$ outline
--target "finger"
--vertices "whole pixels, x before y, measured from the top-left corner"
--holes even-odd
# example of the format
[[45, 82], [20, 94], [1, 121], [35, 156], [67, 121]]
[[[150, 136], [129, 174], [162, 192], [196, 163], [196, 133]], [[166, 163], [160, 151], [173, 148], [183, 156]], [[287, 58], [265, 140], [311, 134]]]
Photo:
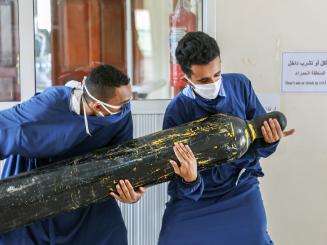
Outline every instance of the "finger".
[[265, 142], [270, 143], [270, 141], [267, 133], [264, 126], [261, 127], [262, 132]]
[[146, 192], [146, 188], [144, 187], [139, 187], [138, 190], [138, 192], [142, 194], [142, 195]]
[[134, 189], [132, 185], [129, 180], [125, 180], [125, 184], [127, 187], [130, 193], [134, 191]]
[[183, 147], [184, 149], [184, 145], [181, 143], [177, 143], [176, 146], [176, 148], [180, 154], [184, 159], [186, 161], [187, 161], [187, 157], [188, 159], [186, 152], [185, 154]]
[[187, 144], [186, 146], [187, 150], [189, 155], [194, 159], [195, 157], [193, 151], [191, 149]]
[[117, 200], [121, 202], [123, 202], [123, 201], [118, 195], [113, 192], [112, 192], [109, 194]]
[[181, 162], [181, 166], [182, 164], [183, 166], [188, 167], [192, 161], [192, 159], [187, 150], [185, 146], [181, 143], [180, 142], [179, 147], [180, 152], [185, 160], [185, 162]]
[[280, 140], [283, 136], [283, 132], [277, 119], [274, 119], [275, 126], [277, 131], [277, 133], [279, 137]]
[[137, 192], [135, 192], [135, 199], [130, 202], [135, 203], [137, 202], [141, 199], [142, 195], [141, 193]]
[[120, 182], [120, 185], [122, 189], [124, 194], [128, 201], [131, 200], [132, 200], [132, 198], [128, 189], [124, 181], [122, 179]]
[[264, 123], [264, 125], [265, 129], [268, 136], [270, 143], [273, 139], [273, 136], [269, 125], [266, 120]]
[[273, 141], [278, 141], [279, 139], [279, 138], [275, 124], [275, 122], [273, 121], [274, 120], [270, 118], [269, 121], [269, 125], [271, 129], [273, 138]]
[[129, 181], [130, 180], [125, 180], [125, 185], [126, 185], [130, 195], [133, 200], [135, 200], [136, 196], [136, 193], [133, 187]]
[[175, 147], [173, 148], [176, 156], [180, 163], [183, 164], [181, 163], [186, 162], [186, 158], [185, 160], [184, 158], [181, 154], [177, 146], [173, 146]]
[[119, 194], [120, 198], [124, 199], [125, 201], [127, 199], [119, 183], [117, 186], [116, 184], [117, 193]]
[[290, 129], [292, 130], [284, 131], [283, 133], [284, 137], [286, 137], [294, 134], [295, 133], [295, 129]]
[[180, 170], [176, 162], [172, 160], [170, 160], [170, 162], [173, 168], [175, 173], [178, 175], [180, 175]]
[[191, 155], [190, 155], [188, 150], [184, 144], [180, 143], [180, 148], [182, 151], [183, 156], [187, 161], [188, 163], [191, 159]]

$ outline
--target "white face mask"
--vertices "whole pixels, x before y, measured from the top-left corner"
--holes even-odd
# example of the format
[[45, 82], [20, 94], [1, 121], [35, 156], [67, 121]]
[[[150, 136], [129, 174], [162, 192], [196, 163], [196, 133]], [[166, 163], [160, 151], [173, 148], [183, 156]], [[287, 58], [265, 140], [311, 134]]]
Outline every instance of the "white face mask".
[[185, 80], [186, 78], [192, 86], [195, 92], [202, 97], [206, 99], [210, 99], [211, 100], [216, 98], [217, 97], [220, 90], [221, 85], [222, 81], [222, 77], [220, 75], [220, 77], [216, 82], [205, 84], [195, 84], [192, 82], [185, 76]]

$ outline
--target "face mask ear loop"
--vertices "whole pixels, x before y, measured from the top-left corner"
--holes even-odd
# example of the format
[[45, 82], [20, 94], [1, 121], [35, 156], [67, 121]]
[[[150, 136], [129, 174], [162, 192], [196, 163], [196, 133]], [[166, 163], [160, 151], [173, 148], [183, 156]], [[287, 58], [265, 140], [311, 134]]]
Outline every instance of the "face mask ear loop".
[[84, 90], [82, 91], [85, 91], [88, 96], [95, 101], [99, 103], [104, 107], [105, 106], [110, 107], [116, 109], [120, 109], [121, 107], [122, 106], [117, 106], [111, 105], [100, 100], [96, 98], [92, 95], [91, 94], [87, 88], [85, 84], [85, 77], [83, 80], [83, 86]]
[[111, 112], [104, 104], [99, 102], [102, 107], [111, 115], [117, 114], [120, 112], [115, 113]]
[[187, 78], [186, 74], [184, 77], [189, 83], [189, 85], [192, 89], [194, 93], [198, 94], [196, 91], [196, 87], [194, 83], [188, 78]]
[[86, 100], [85, 101], [83, 94], [82, 97], [82, 101], [84, 116], [84, 121], [86, 132], [89, 136], [92, 136], [90, 132], [87, 118], [85, 106]]
[[194, 85], [189, 78], [187, 78], [186, 74], [184, 77], [189, 83], [189, 84], [193, 89], [194, 91], [195, 87]]
[[96, 113], [98, 113], [98, 115], [100, 115], [101, 117], [105, 117], [103, 113], [100, 111]]

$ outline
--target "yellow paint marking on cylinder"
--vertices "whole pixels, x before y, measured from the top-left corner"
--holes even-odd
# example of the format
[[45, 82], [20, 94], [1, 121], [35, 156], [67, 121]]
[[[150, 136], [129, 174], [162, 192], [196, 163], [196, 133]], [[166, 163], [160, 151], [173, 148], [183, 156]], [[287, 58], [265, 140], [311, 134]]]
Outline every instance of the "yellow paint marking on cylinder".
[[248, 126], [250, 133], [252, 143], [257, 137], [254, 127], [251, 123], [248, 123]]
[[202, 165], [204, 165], [208, 163], [210, 161], [208, 160], [200, 160], [198, 163]]

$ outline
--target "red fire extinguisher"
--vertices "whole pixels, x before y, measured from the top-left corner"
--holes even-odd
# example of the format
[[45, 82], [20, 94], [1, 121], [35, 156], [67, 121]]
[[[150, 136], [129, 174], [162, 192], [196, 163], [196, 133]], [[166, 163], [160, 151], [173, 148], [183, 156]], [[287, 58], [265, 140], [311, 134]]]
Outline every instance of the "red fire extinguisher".
[[190, 10], [188, 6], [190, 6], [189, 0], [179, 0], [176, 5], [174, 12], [169, 16], [170, 26], [170, 84], [172, 92], [174, 96], [178, 94], [178, 92], [184, 88], [186, 84], [183, 78], [184, 74], [181, 69], [177, 62], [175, 55], [175, 51], [177, 47], [179, 41], [187, 32], [196, 31], [196, 15]]

